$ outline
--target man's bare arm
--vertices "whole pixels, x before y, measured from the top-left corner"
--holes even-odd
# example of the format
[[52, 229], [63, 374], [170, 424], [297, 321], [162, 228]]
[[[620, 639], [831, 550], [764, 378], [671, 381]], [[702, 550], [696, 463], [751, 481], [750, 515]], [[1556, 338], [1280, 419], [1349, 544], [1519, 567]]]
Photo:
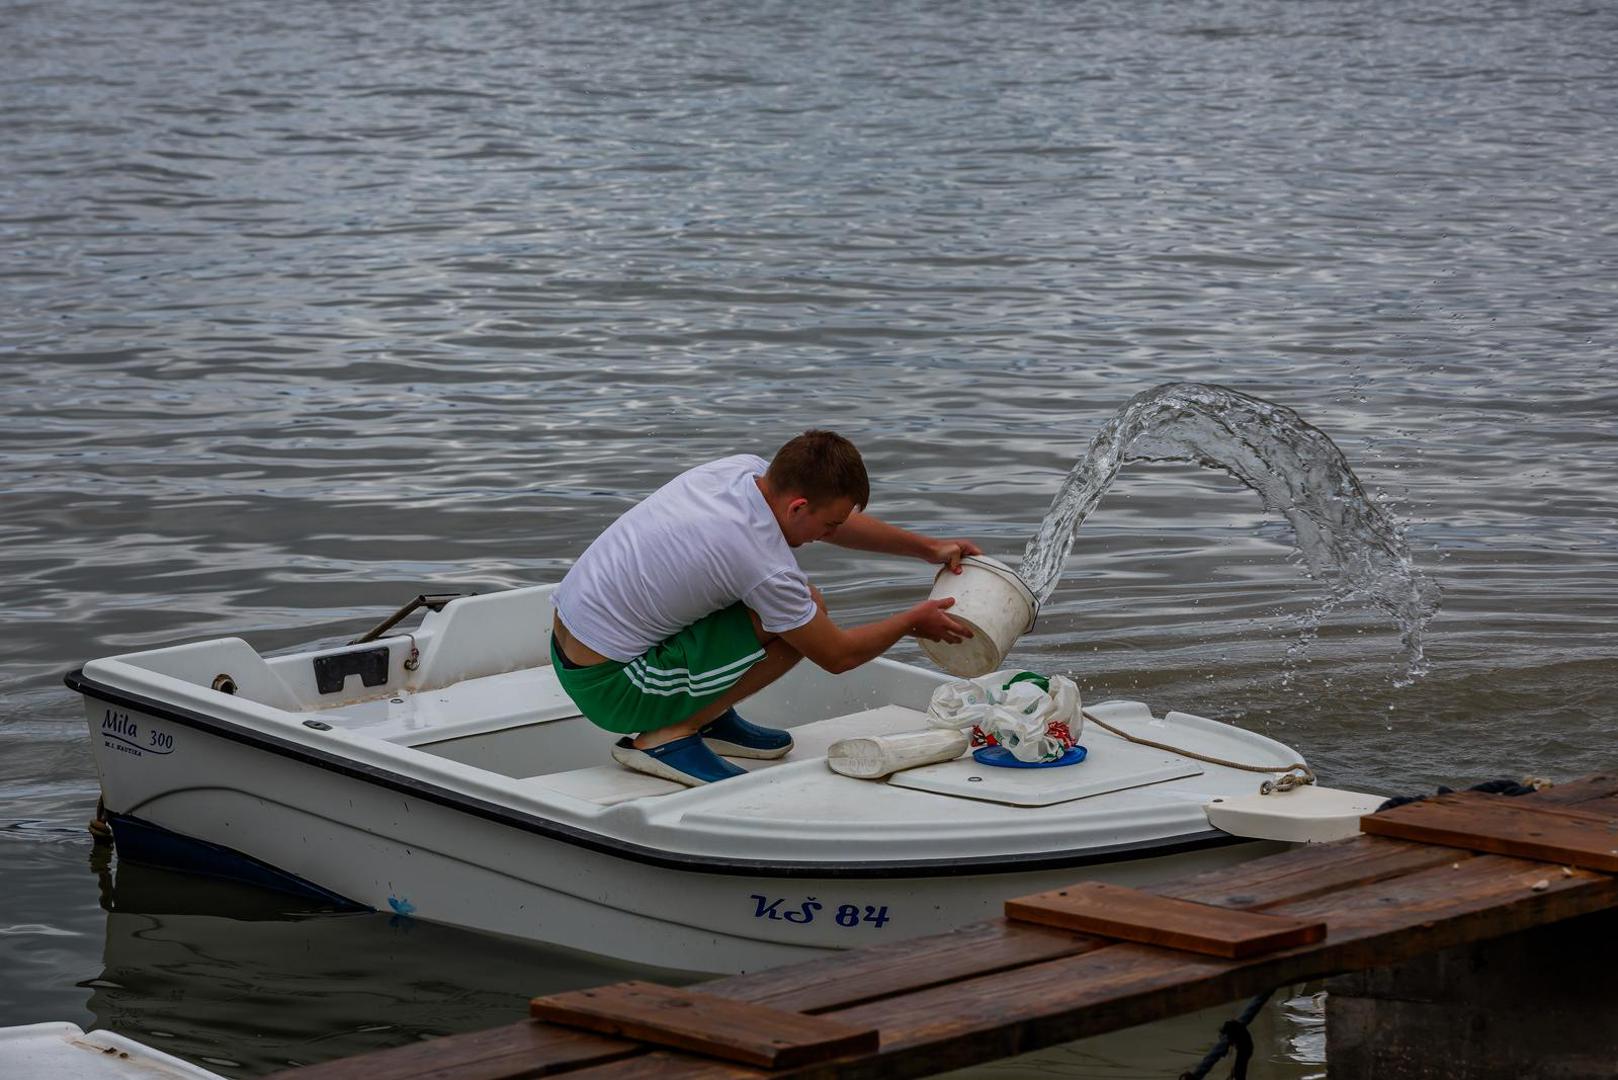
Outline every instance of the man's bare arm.
[[805, 626], [780, 634], [785, 641], [818, 666], [831, 673], [841, 673], [859, 666], [881, 655], [902, 638], [910, 635], [953, 643], [974, 636], [969, 628], [944, 612], [955, 603], [953, 597], [940, 600], [927, 600], [910, 609], [871, 623], [848, 629], [841, 628], [822, 610]]
[[861, 511], [856, 511], [827, 539], [830, 543], [850, 549], [917, 558], [930, 563], [947, 565], [958, 573], [960, 560], [964, 555], [981, 555], [982, 551], [972, 541], [955, 539], [938, 539], [905, 530]]

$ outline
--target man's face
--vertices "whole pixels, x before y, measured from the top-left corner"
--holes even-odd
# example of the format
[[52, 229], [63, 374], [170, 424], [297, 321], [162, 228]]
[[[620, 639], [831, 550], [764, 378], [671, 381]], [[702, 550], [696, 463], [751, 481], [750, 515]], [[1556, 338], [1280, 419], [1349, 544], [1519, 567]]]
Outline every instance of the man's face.
[[790, 546], [795, 548], [801, 545], [831, 538], [854, 511], [855, 503], [845, 496], [816, 503], [802, 498], [794, 499], [788, 506], [783, 532]]

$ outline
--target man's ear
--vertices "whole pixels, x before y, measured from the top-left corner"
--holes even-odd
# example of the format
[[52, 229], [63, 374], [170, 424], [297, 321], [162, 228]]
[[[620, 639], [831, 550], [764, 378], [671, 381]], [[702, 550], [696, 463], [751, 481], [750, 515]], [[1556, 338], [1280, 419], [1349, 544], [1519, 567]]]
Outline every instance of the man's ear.
[[800, 496], [790, 500], [787, 504], [786, 511], [787, 515], [793, 515], [800, 510], [809, 506], [809, 500], [804, 497]]

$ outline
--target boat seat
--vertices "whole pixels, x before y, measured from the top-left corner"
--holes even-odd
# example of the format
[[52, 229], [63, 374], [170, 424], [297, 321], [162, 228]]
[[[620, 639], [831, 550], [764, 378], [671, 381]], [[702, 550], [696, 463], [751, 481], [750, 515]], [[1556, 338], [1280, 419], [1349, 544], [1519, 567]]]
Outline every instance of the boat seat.
[[551, 596], [555, 586], [546, 585], [505, 590], [459, 598], [424, 616], [419, 629], [423, 640], [418, 669], [408, 678], [407, 686], [423, 691], [440, 685], [455, 686], [481, 677], [532, 669], [549, 664], [552, 613]]
[[236, 693], [246, 700], [288, 712], [301, 711], [304, 707], [299, 696], [277, 669], [241, 638], [233, 637], [161, 648], [125, 655], [113, 659], [142, 671], [170, 677], [200, 687], [211, 687], [217, 677], [228, 676], [237, 686]]
[[333, 725], [400, 745], [415, 746], [530, 724], [576, 717], [580, 712], [562, 688], [551, 666], [547, 665], [463, 680], [445, 687], [416, 691], [399, 691], [391, 696], [319, 710], [320, 717]]

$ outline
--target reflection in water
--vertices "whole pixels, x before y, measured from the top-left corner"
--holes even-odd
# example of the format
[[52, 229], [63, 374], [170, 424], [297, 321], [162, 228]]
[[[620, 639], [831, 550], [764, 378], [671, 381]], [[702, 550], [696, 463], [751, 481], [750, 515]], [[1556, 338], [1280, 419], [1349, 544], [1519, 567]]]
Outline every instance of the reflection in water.
[[96, 1027], [112, 1029], [230, 1076], [246, 1076], [351, 1055], [449, 1033], [482, 1029], [524, 1018], [529, 997], [646, 975], [571, 951], [484, 936], [389, 914], [332, 912], [265, 890], [121, 862], [113, 872], [102, 853], [99, 875], [107, 918], [102, 972], [86, 983]]
[[1259, 495], [1266, 509], [1284, 516], [1292, 527], [1294, 543], [1308, 573], [1327, 587], [1328, 598], [1306, 618], [1306, 641], [1331, 609], [1363, 597], [1394, 618], [1400, 630], [1407, 680], [1427, 672], [1421, 635], [1438, 608], [1439, 587], [1415, 569], [1401, 527], [1369, 497], [1332, 439], [1284, 406], [1217, 386], [1193, 383], [1163, 384], [1133, 397], [1100, 427], [1086, 454], [1072, 469], [1024, 553], [1020, 573], [1042, 603], [1054, 590], [1078, 529], [1102, 498], [1124, 464], [1133, 461], [1184, 461], [1227, 472]]

